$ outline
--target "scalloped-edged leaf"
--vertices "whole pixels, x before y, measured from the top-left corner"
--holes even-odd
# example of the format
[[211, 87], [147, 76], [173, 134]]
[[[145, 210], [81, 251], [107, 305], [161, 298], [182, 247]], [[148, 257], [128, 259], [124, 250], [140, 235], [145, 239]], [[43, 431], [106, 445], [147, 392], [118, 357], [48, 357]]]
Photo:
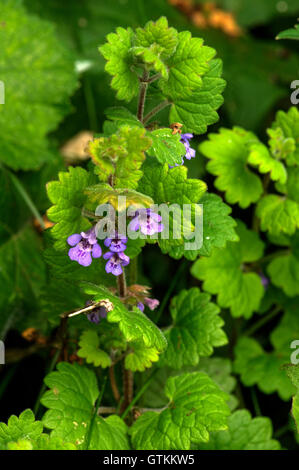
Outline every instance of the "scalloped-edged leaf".
[[230, 412], [226, 402], [228, 397], [205, 373], [197, 372], [168, 378], [164, 392], [169, 399], [168, 407], [163, 412], [146, 412], [140, 416], [130, 429], [133, 445], [138, 450], [169, 450], [174, 449], [189, 450], [192, 444], [208, 441], [210, 432], [227, 428], [227, 417]]
[[162, 356], [159, 363], [160, 367], [166, 365], [175, 369], [179, 369], [185, 366], [193, 366], [198, 364], [200, 356], [210, 356], [213, 352], [213, 348], [221, 346], [227, 343], [227, 339], [226, 335], [222, 329], [224, 322], [219, 315], [220, 309], [214, 303], [210, 302], [211, 296], [205, 293], [201, 293], [199, 288], [194, 287], [188, 290], [183, 290], [171, 300], [170, 311], [173, 321], [172, 325], [165, 330], [165, 334], [168, 344], [166, 351]]
[[203, 45], [203, 39], [199, 38], [192, 38], [190, 31], [183, 31], [178, 34], [178, 43], [175, 51], [171, 58], [168, 60], [169, 74], [168, 80], [160, 80], [159, 85], [164, 95], [176, 102], [190, 96], [196, 89], [202, 87], [202, 76], [209, 70], [210, 62], [215, 55], [216, 51], [209, 47]]
[[280, 111], [277, 112], [275, 120], [272, 127], [275, 129], [277, 128], [281, 128], [285, 139], [289, 138], [294, 139], [295, 149], [293, 153], [287, 154], [286, 159], [288, 165], [299, 165], [299, 110], [295, 107], [291, 107], [288, 112]]
[[280, 443], [276, 440], [272, 439], [273, 430], [271, 420], [266, 417], [260, 417], [252, 418], [250, 412], [247, 410], [236, 410], [228, 419], [228, 429], [224, 431], [219, 431], [211, 434], [210, 441], [205, 444], [201, 444], [199, 447], [200, 450], [280, 450]]
[[285, 367], [288, 376], [291, 380], [293, 384], [296, 388], [297, 389], [297, 393], [293, 396], [292, 401], [292, 415], [295, 421], [297, 427], [297, 431], [299, 434], [299, 365], [290, 364]]
[[281, 233], [292, 235], [299, 226], [299, 204], [296, 202], [283, 196], [272, 194], [268, 194], [261, 199], [258, 203], [256, 213], [257, 217], [259, 217], [261, 222], [261, 230], [268, 231], [270, 235], [278, 235]]
[[[199, 216], [201, 209], [197, 204], [206, 190], [206, 183], [200, 180], [187, 178], [187, 167], [181, 166], [170, 169], [167, 164], [162, 165], [153, 159], [148, 159], [143, 166], [144, 175], [139, 184], [138, 189], [152, 198], [157, 205], [164, 205], [161, 210], [163, 222], [165, 226], [163, 232], [159, 235], [158, 240], [159, 245], [163, 253], [170, 253], [172, 256], [172, 249], [183, 247], [183, 251], [178, 254], [180, 258], [183, 254], [187, 257], [190, 250], [184, 250], [185, 241], [187, 240], [186, 235], [190, 236], [194, 230], [193, 220], [195, 211], [199, 211]], [[184, 204], [191, 204], [191, 217], [184, 216], [182, 209]], [[163, 211], [167, 211], [169, 207], [169, 224], [163, 217]], [[176, 238], [171, 235], [176, 229]], [[166, 237], [167, 234], [166, 225], [170, 235]], [[172, 204], [177, 206], [171, 207]]]
[[221, 77], [222, 73], [222, 62], [219, 58], [211, 61], [209, 70], [203, 75], [201, 87], [195, 89], [190, 96], [184, 98], [178, 99], [172, 104], [169, 116], [170, 122], [179, 122], [184, 124], [183, 129], [185, 131], [193, 132], [197, 134], [202, 134], [206, 132], [208, 126], [217, 122], [219, 118], [217, 110], [223, 103], [223, 99], [222, 94], [225, 87], [226, 83]]
[[285, 294], [291, 297], [293, 297], [299, 294], [299, 233], [298, 230], [291, 239], [291, 243], [290, 250], [272, 260], [268, 266], [267, 271], [271, 279], [271, 282], [276, 286], [282, 288]]
[[270, 178], [274, 181], [277, 181], [282, 184], [285, 184], [287, 177], [287, 173], [283, 163], [276, 159], [272, 157], [268, 149], [265, 145], [261, 143], [257, 143], [250, 146], [250, 152], [248, 158], [248, 163], [255, 167], [258, 167], [258, 171], [263, 174], [268, 173], [270, 174]]
[[35, 417], [33, 413], [30, 409], [27, 409], [18, 416], [13, 415], [9, 417], [7, 425], [4, 423], [0, 423], [0, 448], [4, 448], [8, 443], [18, 441], [19, 439], [24, 440], [37, 440], [41, 436], [43, 429], [43, 425], [41, 421], [35, 421]]
[[41, 400], [42, 404], [48, 409], [43, 417], [43, 422], [45, 426], [51, 430], [51, 437], [65, 439], [69, 442], [74, 443], [80, 449], [84, 449], [88, 442], [87, 437], [89, 434], [89, 450], [125, 450], [129, 449], [127, 437], [127, 427], [120, 417], [112, 415], [105, 419], [94, 415], [94, 406], [99, 393], [96, 376], [94, 372], [76, 363], [72, 364], [60, 362], [57, 367], [57, 371], [52, 372], [46, 376], [45, 381], [50, 390], [46, 391]]
[[144, 152], [151, 146], [152, 141], [145, 129], [136, 126], [131, 128], [129, 125], [124, 125], [114, 134], [108, 137], [103, 137], [95, 138], [89, 145], [89, 152], [96, 166], [95, 170], [102, 182], [107, 182], [109, 175], [114, 175], [114, 186], [117, 188], [127, 188], [136, 189], [138, 182], [142, 175], [142, 171], [140, 169], [145, 158]]
[[171, 129], [167, 128], [161, 128], [153, 131], [149, 134], [152, 140], [152, 146], [146, 152], [151, 156], [155, 156], [161, 164], [167, 163], [171, 166], [175, 166], [175, 164], [181, 165], [182, 159], [186, 152], [185, 146], [180, 141], [180, 134], [173, 135]]
[[207, 165], [207, 170], [217, 177], [215, 181], [216, 188], [225, 192], [225, 199], [231, 204], [238, 203], [241, 208], [246, 208], [252, 203], [257, 202], [263, 191], [262, 183], [258, 176], [248, 169], [247, 164], [249, 149], [252, 144], [258, 143], [258, 140], [254, 134], [237, 127], [231, 130], [223, 128], [216, 134], [209, 134], [209, 140], [203, 142], [200, 146], [200, 151], [210, 160]]
[[92, 364], [96, 367], [100, 367], [105, 368], [111, 366], [111, 359], [109, 355], [103, 350], [99, 348], [100, 342], [99, 336], [95, 330], [85, 330], [80, 337], [79, 344], [80, 348], [77, 353], [78, 357], [85, 358], [88, 364]]
[[54, 245], [57, 250], [66, 250], [66, 241], [69, 236], [74, 233], [79, 233], [91, 227], [91, 225], [87, 219], [82, 216], [82, 209], [87, 197], [83, 190], [93, 183], [93, 175], [82, 168], [78, 167], [69, 167], [68, 172], [59, 172], [59, 181], [52, 181], [47, 184], [47, 190], [48, 196], [53, 205], [47, 212], [49, 219], [56, 223], [51, 229], [51, 233], [56, 240]]
[[237, 224], [233, 218], [228, 215], [231, 213], [231, 208], [223, 202], [221, 198], [215, 194], [209, 193], [205, 193], [200, 200], [199, 203], [203, 205], [203, 234], [202, 247], [197, 250], [191, 250], [185, 251], [184, 246], [172, 246], [169, 250], [168, 246], [164, 252], [164, 247], [161, 246], [162, 252], [168, 253], [172, 258], [179, 259], [184, 255], [187, 259], [194, 261], [198, 255], [206, 256], [210, 256], [214, 248], [222, 248], [226, 246], [227, 241], [238, 241], [238, 236], [235, 231], [235, 228]]
[[168, 26], [168, 21], [166, 17], [160, 17], [156, 22], [150, 21], [146, 24], [144, 28], [137, 28], [134, 42], [135, 46], [140, 47], [148, 48], [153, 45], [159, 46], [161, 58], [164, 59], [172, 55], [176, 49], [177, 44], [178, 40], [177, 38], [178, 34], [176, 29]]
[[131, 28], [125, 29], [120, 27], [116, 29], [116, 33], [111, 33], [107, 35], [107, 41], [104, 45], [100, 46], [99, 50], [106, 60], [105, 70], [111, 75], [113, 76], [111, 83], [112, 88], [116, 90], [118, 99], [123, 100], [130, 101], [133, 97], [137, 95], [139, 87], [138, 75], [131, 69], [134, 62], [133, 57], [130, 50], [132, 45], [134, 34]]
[[[103, 183], [94, 185], [85, 189], [85, 194], [87, 194], [89, 202], [94, 202], [99, 205], [109, 203], [117, 210], [122, 211], [130, 206], [143, 207], [149, 207], [153, 204], [153, 200], [149, 197], [143, 194], [133, 190], [123, 189], [116, 189], [108, 184]], [[121, 197], [126, 199], [118, 199]]]
[[69, 107], [68, 99], [76, 87], [77, 77], [74, 68], [74, 59], [70, 53], [56, 36], [53, 25], [35, 16], [27, 14], [21, 2], [17, 0], [2, 0], [0, 7], [0, 14], [2, 25], [0, 29], [1, 55], [0, 61], [1, 79], [5, 86], [5, 104], [0, 104], [1, 150], [0, 160], [6, 165], [14, 169], [30, 170], [39, 168], [46, 161], [54, 157], [48, 149], [47, 134], [55, 129]]
[[125, 368], [134, 371], [143, 372], [147, 368], [152, 367], [152, 363], [159, 361], [159, 352], [156, 348], [150, 347], [152, 348], [145, 348], [143, 343], [133, 343], [129, 345], [132, 351], [127, 354], [125, 358]]
[[113, 309], [108, 313], [107, 318], [108, 322], [117, 323], [123, 335], [128, 342], [143, 342], [144, 346], [148, 348], [155, 347], [160, 353], [165, 349], [167, 344], [164, 335], [154, 323], [144, 314], [137, 308], [135, 308], [131, 311], [128, 310], [120, 300], [105, 288], [86, 283], [84, 283], [83, 287], [86, 293], [94, 295], [94, 300], [97, 301], [107, 299], [113, 304]]
[[238, 342], [235, 348], [235, 358], [234, 369], [236, 373], [240, 374], [242, 383], [246, 386], [250, 387], [256, 384], [263, 393], [269, 394], [277, 392], [282, 400], [289, 400], [294, 393], [294, 388], [290, 381], [281, 367], [288, 362], [290, 354], [290, 348], [287, 355], [278, 350], [270, 352], [265, 352], [258, 342], [254, 338], [241, 337]]
[[244, 264], [250, 262], [257, 261], [263, 255], [263, 243], [255, 232], [247, 229], [243, 223], [239, 221], [236, 231], [240, 239], [240, 242], [228, 242], [225, 248], [214, 250], [210, 258], [201, 258], [194, 263], [191, 269], [193, 276], [203, 281], [203, 289], [213, 294], [217, 295], [217, 301], [220, 306], [224, 308], [230, 308], [232, 316], [250, 318], [254, 312], [258, 309], [264, 290], [259, 276], [255, 273], [244, 270]]

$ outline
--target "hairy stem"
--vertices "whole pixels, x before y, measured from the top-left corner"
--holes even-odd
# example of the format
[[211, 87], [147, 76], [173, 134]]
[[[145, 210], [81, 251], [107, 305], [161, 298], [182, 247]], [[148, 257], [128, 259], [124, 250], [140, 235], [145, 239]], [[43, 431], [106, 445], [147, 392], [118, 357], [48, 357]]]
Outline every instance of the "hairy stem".
[[119, 402], [120, 398], [120, 394], [118, 388], [115, 377], [115, 373], [114, 366], [113, 364], [109, 369], [109, 378], [112, 391], [114, 398], [117, 401], [115, 402]]
[[140, 80], [140, 87], [138, 103], [137, 113], [137, 117], [141, 123], [142, 121], [143, 123], [143, 117], [145, 101], [148, 84], [148, 82], [149, 74], [147, 70], [144, 70], [142, 78]]
[[144, 384], [140, 389], [134, 398], [130, 402], [124, 410], [122, 416], [121, 414], [122, 419], [125, 419], [128, 414], [144, 393], [150, 384], [154, 376], [158, 370], [159, 369], [155, 369], [150, 376], [146, 381]]
[[118, 293], [119, 297], [122, 298], [126, 297], [127, 293], [126, 279], [124, 269], [122, 273], [117, 277]]
[[149, 120], [163, 109], [171, 104], [168, 100], [165, 100], [151, 110], [143, 119], [143, 123], [146, 124]]

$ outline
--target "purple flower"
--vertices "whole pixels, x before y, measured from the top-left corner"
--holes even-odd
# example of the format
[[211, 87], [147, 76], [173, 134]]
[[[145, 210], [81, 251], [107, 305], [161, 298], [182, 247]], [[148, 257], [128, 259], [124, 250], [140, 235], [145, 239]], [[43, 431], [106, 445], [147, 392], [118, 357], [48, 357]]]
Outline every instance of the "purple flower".
[[111, 252], [119, 253], [124, 251], [126, 248], [126, 244], [128, 240], [124, 235], [121, 235], [116, 233], [114, 238], [109, 238], [109, 237], [105, 239], [104, 244], [107, 247], [109, 247]]
[[100, 307], [93, 310], [93, 311], [87, 314], [87, 317], [90, 322], [97, 324], [101, 321], [100, 320], [107, 317], [107, 311], [105, 307]]
[[[144, 299], [145, 304], [153, 311], [159, 304], [159, 302], [157, 299], [153, 299], [146, 297]], [[138, 302], [137, 305], [137, 306], [143, 313], [145, 306], [142, 302]]]
[[[184, 157], [185, 157], [189, 160], [192, 158], [194, 158], [196, 153], [194, 149], [190, 147], [189, 139], [193, 138], [193, 134], [189, 133], [186, 133], [181, 135], [180, 142], [184, 144], [186, 150], [186, 154], [182, 158], [182, 163], [180, 164], [175, 164], [175, 167], [180, 166], [184, 164]], [[169, 168], [174, 168], [174, 166], [170, 166], [169, 164]]]
[[181, 137], [180, 142], [182, 142], [184, 144], [186, 151], [185, 157], [189, 160], [192, 158], [194, 158], [196, 153], [194, 149], [190, 147], [190, 145], [189, 140], [193, 138], [193, 134], [189, 133], [184, 133], [186, 134], [182, 134]]
[[164, 231], [164, 225], [161, 223], [162, 217], [158, 214], [154, 212], [150, 209], [140, 209], [135, 213], [135, 217], [131, 221], [128, 226], [129, 230], [136, 231], [140, 229], [141, 233], [145, 235], [152, 235], [156, 233]]
[[150, 310], [154, 310], [159, 304], [160, 303], [157, 299], [153, 299], [149, 298], [146, 297], [144, 300], [146, 304], [150, 309]]
[[268, 287], [269, 283], [269, 279], [265, 276], [262, 274], [260, 274], [261, 282], [265, 289]]
[[71, 260], [77, 261], [80, 265], [85, 266], [89, 266], [92, 261], [92, 257], [97, 258], [101, 257], [102, 253], [101, 247], [97, 242], [95, 231], [94, 227], [86, 232], [81, 232], [81, 234], [74, 234], [68, 237], [67, 242], [71, 247], [74, 247], [69, 250], [68, 254]]
[[111, 273], [115, 275], [116, 276], [120, 275], [123, 272], [122, 267], [123, 267], [129, 264], [130, 260], [131, 259], [122, 252], [118, 253], [109, 251], [103, 255], [103, 259], [109, 260], [106, 264], [105, 269], [107, 273]]

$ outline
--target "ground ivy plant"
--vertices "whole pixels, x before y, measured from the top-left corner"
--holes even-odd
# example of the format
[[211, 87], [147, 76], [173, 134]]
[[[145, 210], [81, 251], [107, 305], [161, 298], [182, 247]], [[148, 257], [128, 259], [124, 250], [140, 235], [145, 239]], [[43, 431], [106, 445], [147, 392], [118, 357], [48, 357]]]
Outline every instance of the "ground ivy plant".
[[[293, 416], [298, 421], [298, 369], [289, 364], [289, 343], [299, 337], [296, 303], [299, 295], [299, 186], [299, 117], [297, 108], [278, 113], [269, 133], [268, 146], [251, 132], [237, 127], [212, 133], [195, 150], [193, 136], [206, 133], [208, 126], [217, 121], [225, 83], [221, 77], [222, 65], [214, 50], [187, 31], [177, 32], [163, 17], [135, 30], [118, 28], [99, 49], [106, 62], [105, 69], [118, 99], [130, 104], [107, 109], [103, 129], [88, 145], [90, 160], [86, 167], [70, 167], [46, 186], [51, 205], [47, 215], [54, 224], [46, 233], [45, 259], [49, 268], [48, 281], [41, 300], [41, 310], [55, 331], [55, 353], [34, 413], [30, 409], [0, 425], [0, 449], [188, 449], [280, 449], [280, 443], [272, 437], [272, 425], [267, 417], [254, 417], [243, 408], [240, 396], [236, 397], [236, 376], [244, 386], [256, 386], [265, 394], [277, 392], [283, 401], [293, 399]], [[168, 323], [159, 328], [159, 319], [165, 306], [152, 296], [150, 287], [142, 282], [138, 267], [145, 244], [154, 244], [165, 256], [190, 261], [194, 284], [176, 294], [170, 301]], [[206, 181], [189, 178], [185, 160], [204, 157], [208, 159], [207, 170], [214, 177], [215, 194], [209, 190]], [[283, 311], [283, 315], [270, 336], [271, 347], [253, 337], [264, 324]], [[253, 226], [231, 217], [229, 204], [238, 204], [242, 211], [252, 210]], [[195, 232], [198, 216], [202, 221], [202, 239], [200, 245], [188, 249], [188, 243]], [[210, 357], [216, 349], [227, 344], [230, 358]], [[113, 218], [116, 228], [111, 234], [108, 223]], [[167, 212], [174, 204], [178, 210]], [[46, 410], [41, 417], [42, 404]], [[187, 206], [189, 218], [183, 210]]]

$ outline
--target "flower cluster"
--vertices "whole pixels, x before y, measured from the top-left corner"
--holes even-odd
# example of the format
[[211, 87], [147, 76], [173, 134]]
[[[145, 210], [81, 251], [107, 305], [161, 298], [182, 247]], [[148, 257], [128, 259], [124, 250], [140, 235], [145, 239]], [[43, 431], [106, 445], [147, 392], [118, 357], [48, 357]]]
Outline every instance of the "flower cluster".
[[[159, 305], [159, 301], [157, 299], [153, 299], [146, 297], [144, 299], [145, 304], [153, 311]], [[138, 302], [137, 306], [143, 313], [145, 306], [143, 302]]]
[[[100, 246], [97, 242], [95, 227], [93, 227], [86, 232], [76, 233], [68, 237], [67, 242], [72, 248], [70, 248], [68, 254], [71, 260], [76, 261], [83, 266], [89, 266], [92, 262], [92, 258], [100, 258], [102, 255], [102, 250]], [[123, 235], [115, 233], [113, 237], [107, 237], [104, 241], [104, 246], [110, 249], [103, 255], [103, 259], [107, 260], [105, 268], [106, 272], [118, 276], [123, 272], [123, 267], [129, 265], [130, 258], [124, 253], [127, 247], [128, 238]], [[164, 229], [161, 216], [150, 209], [139, 209], [135, 214], [129, 225], [130, 231], [136, 231], [140, 229], [140, 232], [145, 235], [151, 235], [160, 232]]]
[[71, 260], [77, 261], [80, 265], [85, 266], [89, 266], [92, 262], [92, 258], [99, 258], [102, 254], [102, 250], [100, 246], [97, 242], [95, 230], [94, 227], [86, 232], [82, 232], [79, 234], [74, 234], [68, 237], [67, 242], [71, 247], [68, 253]]
[[108, 261], [106, 264], [105, 269], [107, 273], [111, 273], [115, 275], [115, 276], [119, 276], [123, 272], [122, 267], [126, 266], [130, 263], [130, 258], [124, 253], [128, 239], [124, 236], [116, 233], [114, 238], [105, 238], [104, 245], [109, 248], [109, 251], [104, 254], [103, 258]]
[[[103, 306], [94, 308], [89, 314], [88, 312], [87, 316], [88, 320], [93, 323], [97, 324], [103, 319], [107, 317], [108, 310]], [[93, 302], [91, 301], [86, 301], [86, 306], [92, 305]]]
[[158, 214], [154, 212], [150, 209], [139, 209], [135, 214], [134, 218], [131, 221], [128, 226], [129, 230], [134, 231], [140, 230], [141, 233], [145, 235], [152, 235], [156, 233], [162, 232], [165, 226], [161, 223], [162, 217]]
[[[186, 154], [182, 158], [182, 163], [180, 164], [175, 164], [175, 166], [180, 166], [184, 164], [184, 157], [189, 160], [192, 158], [194, 158], [196, 154], [196, 152], [192, 147], [191, 149], [189, 140], [193, 138], [193, 134], [189, 133], [185, 133], [181, 135], [180, 143], [181, 141], [184, 145], [186, 150]], [[169, 165], [170, 168], [174, 168], [174, 167]]]

